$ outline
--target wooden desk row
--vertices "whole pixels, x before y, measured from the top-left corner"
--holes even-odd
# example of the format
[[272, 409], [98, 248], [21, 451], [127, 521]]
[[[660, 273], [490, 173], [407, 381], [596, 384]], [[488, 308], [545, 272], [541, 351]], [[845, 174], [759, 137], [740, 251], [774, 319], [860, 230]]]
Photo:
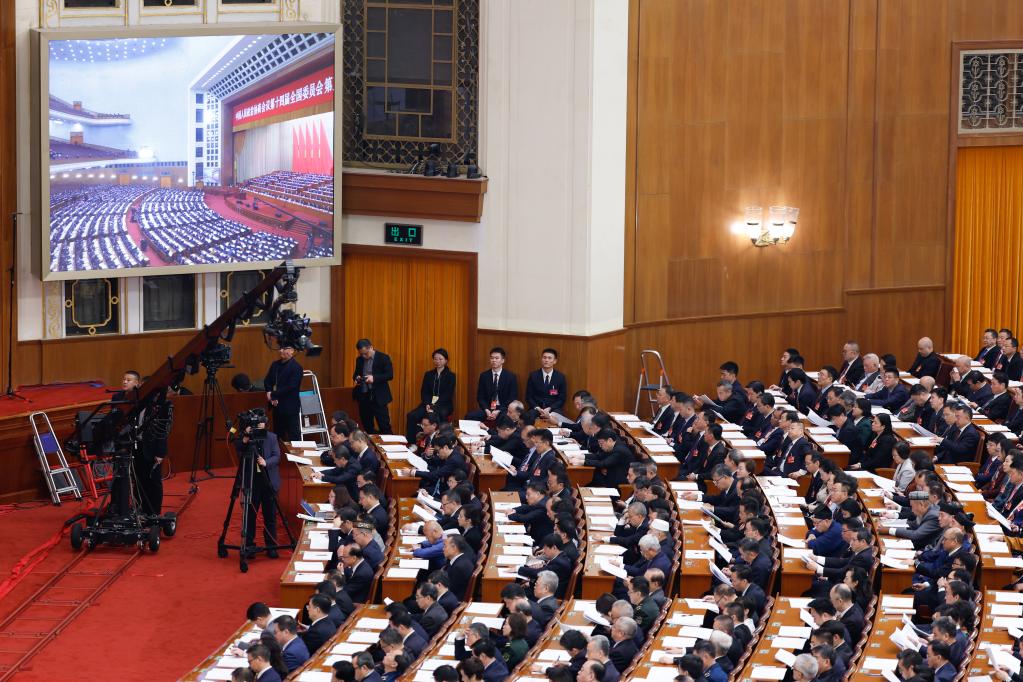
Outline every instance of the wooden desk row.
[[514, 679], [527, 682], [533, 680], [540, 682], [547, 679], [544, 671], [549, 667], [568, 662], [570, 655], [560, 644], [560, 635], [569, 630], [578, 630], [589, 638], [595, 626], [594, 622], [587, 618], [587, 614], [596, 615], [595, 601], [583, 599], [570, 600], [562, 606], [561, 617], [553, 619], [547, 633], [540, 639], [517, 669]]
[[287, 677], [297, 682], [330, 682], [333, 677], [332, 667], [334, 663], [343, 660], [350, 661], [353, 654], [364, 651], [379, 640], [379, 635], [388, 625], [388, 616], [383, 604], [364, 604], [357, 608], [330, 639], [301, 666]]
[[455, 657], [454, 639], [464, 637], [464, 632], [472, 622], [482, 622], [493, 629], [503, 627], [504, 618], [500, 616], [503, 605], [500, 600], [490, 601], [470, 601], [456, 617], [451, 626], [443, 635], [435, 639], [434, 644], [425, 650], [423, 655], [406, 672], [401, 679], [406, 681], [425, 682], [433, 682], [433, 671], [444, 665], [456, 666], [458, 662]]
[[[259, 640], [262, 630], [251, 621], [246, 621], [218, 648], [191, 671], [180, 679], [184, 682], [196, 682], [204, 680], [215, 680], [222, 681], [231, 679], [231, 673], [236, 667], [248, 668], [248, 662], [244, 652], [236, 656], [231, 654], [231, 649], [239, 642], [253, 643]], [[288, 615], [298, 618], [299, 609], [282, 607], [270, 607], [271, 620], [283, 615]]]
[[612, 503], [618, 492], [611, 489], [581, 487], [579, 493], [585, 519], [586, 552], [581, 553], [583, 564], [581, 595], [584, 600], [593, 600], [613, 590], [616, 576], [601, 567], [601, 563], [618, 558], [624, 548], [607, 542], [613, 535], [618, 520]]

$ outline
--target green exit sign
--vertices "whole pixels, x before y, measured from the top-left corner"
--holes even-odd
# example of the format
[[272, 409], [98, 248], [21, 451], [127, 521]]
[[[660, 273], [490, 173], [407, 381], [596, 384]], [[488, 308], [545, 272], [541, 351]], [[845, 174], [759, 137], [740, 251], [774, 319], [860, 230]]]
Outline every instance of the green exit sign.
[[423, 246], [423, 225], [411, 225], [392, 223], [387, 223], [385, 226], [385, 244], [397, 244]]

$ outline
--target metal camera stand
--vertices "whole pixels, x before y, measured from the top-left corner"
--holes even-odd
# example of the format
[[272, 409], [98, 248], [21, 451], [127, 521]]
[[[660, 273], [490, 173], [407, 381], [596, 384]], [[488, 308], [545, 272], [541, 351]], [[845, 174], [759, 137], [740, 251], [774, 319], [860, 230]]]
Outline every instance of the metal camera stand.
[[208, 480], [214, 478], [225, 478], [229, 476], [215, 474], [212, 467], [214, 444], [214, 431], [213, 426], [216, 408], [218, 405], [225, 424], [225, 432], [229, 434], [232, 428], [232, 422], [227, 409], [223, 392], [217, 378], [217, 371], [224, 367], [230, 367], [230, 346], [218, 345], [212, 348], [226, 349], [226, 359], [208, 351], [203, 352], [199, 359], [206, 373], [201, 396], [200, 414], [196, 427], [190, 482], [194, 491], [199, 480], [198, 473], [201, 466], [206, 475], [200, 480]]
[[[124, 546], [136, 544], [140, 550], [148, 550], [155, 553], [159, 550], [161, 529], [166, 537], [172, 537], [176, 532], [176, 515], [173, 511], [162, 515], [143, 514], [135, 467], [135, 461], [141, 446], [138, 425], [132, 424], [125, 437], [116, 440], [111, 458], [113, 469], [113, 479], [109, 488], [104, 494], [97, 508], [77, 514], [67, 521], [65, 525], [71, 525], [70, 540], [72, 548], [77, 551], [83, 547], [90, 550], [101, 544]], [[87, 422], [91, 420], [103, 406], [99, 406], [90, 416]], [[78, 425], [76, 437], [81, 438], [82, 423]]]
[[[226, 559], [229, 550], [239, 550], [239, 570], [244, 573], [248, 571], [248, 559], [259, 552], [284, 549], [295, 549], [296, 542], [265, 467], [256, 472], [256, 460], [262, 453], [263, 438], [254, 438], [249, 441], [241, 454], [221, 534], [218, 543], [218, 557]], [[287, 544], [247, 545], [250, 511], [253, 504], [253, 488], [257, 476], [262, 476], [265, 494], [269, 494], [273, 500], [274, 513], [279, 519], [288, 539]], [[238, 545], [225, 544], [226, 538], [239, 494], [241, 495], [241, 518], [240, 541]], [[251, 515], [254, 520], [262, 507], [253, 510]], [[257, 542], [253, 528], [253, 543]]]

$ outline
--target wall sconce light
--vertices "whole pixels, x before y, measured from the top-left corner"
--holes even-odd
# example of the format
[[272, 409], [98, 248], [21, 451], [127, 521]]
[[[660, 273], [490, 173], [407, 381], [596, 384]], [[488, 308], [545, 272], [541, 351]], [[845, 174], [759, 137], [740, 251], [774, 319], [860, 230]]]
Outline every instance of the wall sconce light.
[[759, 206], [750, 206], [745, 209], [745, 232], [754, 246], [763, 247], [779, 244], [783, 244], [790, 240], [794, 234], [799, 212], [799, 208], [782, 206], [771, 206], [768, 210], [768, 217], [766, 225], [763, 220], [763, 208]]

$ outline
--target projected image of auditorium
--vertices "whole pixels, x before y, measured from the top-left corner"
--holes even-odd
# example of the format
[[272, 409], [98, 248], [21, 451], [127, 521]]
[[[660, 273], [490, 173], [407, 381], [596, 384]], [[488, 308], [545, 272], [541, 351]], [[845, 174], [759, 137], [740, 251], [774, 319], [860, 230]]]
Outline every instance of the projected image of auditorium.
[[49, 104], [49, 269], [52, 274], [191, 266], [245, 267], [291, 259], [334, 259], [334, 36], [331, 32], [62, 40], [49, 40], [48, 84]]

